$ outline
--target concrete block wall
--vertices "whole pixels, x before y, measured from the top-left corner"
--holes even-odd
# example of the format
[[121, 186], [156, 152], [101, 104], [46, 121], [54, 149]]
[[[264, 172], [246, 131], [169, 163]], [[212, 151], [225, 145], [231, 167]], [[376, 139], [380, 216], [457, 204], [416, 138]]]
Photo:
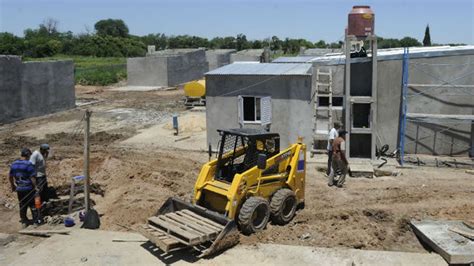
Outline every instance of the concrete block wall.
[[209, 64], [209, 71], [213, 70], [231, 63], [231, 54], [236, 52], [236, 50], [234, 49], [216, 49], [214, 50], [207, 50], [206, 53], [206, 59]]
[[204, 76], [204, 73], [208, 72], [209, 68], [204, 49], [200, 49], [195, 51], [189, 52], [179, 56], [171, 56], [167, 58], [168, 60], [168, 82], [169, 86], [173, 86], [193, 80], [200, 79]]
[[26, 118], [43, 115], [75, 107], [74, 70], [74, 65], [72, 61], [31, 62], [22, 63], [21, 57], [4, 56], [0, 56], [0, 123], [6, 123]]
[[244, 50], [234, 53], [233, 52], [230, 56], [230, 63], [238, 62], [243, 61], [251, 61], [260, 62], [260, 58], [262, 54], [264, 51], [264, 49], [247, 49], [249, 50]]
[[168, 82], [167, 57], [161, 57], [149, 56], [151, 57], [127, 58], [127, 84], [131, 86], [168, 86]]
[[172, 50], [159, 51], [146, 57], [136, 58], [127, 58], [127, 84], [131, 86], [175, 86], [179, 84], [193, 80], [202, 78], [209, 68], [204, 49], [178, 49]]
[[22, 65], [21, 58], [17, 56], [10, 56], [0, 55], [0, 123], [5, 123], [21, 119], [22, 117], [22, 100], [21, 81]]

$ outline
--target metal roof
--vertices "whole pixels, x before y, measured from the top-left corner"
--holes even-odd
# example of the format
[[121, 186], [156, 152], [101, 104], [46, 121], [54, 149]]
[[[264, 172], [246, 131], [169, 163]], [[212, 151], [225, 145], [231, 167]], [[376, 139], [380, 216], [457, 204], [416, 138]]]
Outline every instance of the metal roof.
[[[474, 45], [467, 45], [465, 46], [448, 46], [426, 47], [410, 47], [409, 54], [411, 58], [425, 58], [446, 56], [465, 55], [474, 55]], [[345, 64], [345, 55], [341, 53], [336, 53], [334, 54], [330, 54], [323, 56], [313, 56], [281, 57], [274, 60], [273, 63], [319, 63], [331, 65], [336, 65]], [[388, 49], [379, 49], [377, 55], [378, 61], [391, 60], [401, 60], [403, 55], [403, 48], [392, 48]], [[361, 62], [370, 61], [368, 57], [363, 58], [353, 58], [351, 62]]]
[[312, 66], [311, 64], [298, 64], [294, 63], [282, 64], [267, 63], [249, 62], [236, 62], [211, 71], [206, 73], [205, 75], [311, 75], [310, 71]]
[[312, 63], [312, 60], [317, 57], [315, 56], [296, 56], [292, 57], [280, 57], [272, 61], [272, 63]]

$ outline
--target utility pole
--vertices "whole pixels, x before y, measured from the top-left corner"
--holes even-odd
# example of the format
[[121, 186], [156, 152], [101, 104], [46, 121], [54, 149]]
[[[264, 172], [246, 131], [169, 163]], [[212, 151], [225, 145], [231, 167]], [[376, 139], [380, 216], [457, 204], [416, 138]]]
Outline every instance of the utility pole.
[[90, 135], [90, 117], [92, 113], [91, 111], [87, 110], [86, 109], [85, 116], [85, 124], [84, 145], [84, 167], [83, 172], [85, 180], [84, 191], [85, 206], [86, 212], [89, 211], [90, 207], [89, 205], [90, 201], [89, 197], [90, 193], [90, 187], [89, 166], [90, 153], [89, 151], [90, 145], [89, 141]]

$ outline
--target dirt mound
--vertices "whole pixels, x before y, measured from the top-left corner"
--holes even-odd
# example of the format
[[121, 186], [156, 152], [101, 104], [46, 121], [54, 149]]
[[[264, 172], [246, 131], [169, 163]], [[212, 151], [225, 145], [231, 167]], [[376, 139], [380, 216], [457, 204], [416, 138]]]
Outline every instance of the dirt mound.
[[[76, 144], [80, 145], [84, 141], [84, 137], [82, 131], [76, 134], [61, 132], [62, 133], [50, 134], [46, 134], [45, 140], [50, 143], [53, 143], [57, 145], [63, 145]], [[111, 143], [117, 140], [123, 139], [125, 137], [121, 134], [111, 133], [104, 131], [99, 131], [90, 135], [90, 141], [92, 145], [106, 145]]]
[[18, 154], [19, 157], [20, 148], [27, 147], [33, 150], [35, 148], [40, 145], [40, 141], [39, 141], [35, 138], [27, 137], [23, 136], [13, 135], [14, 136], [10, 136], [3, 139], [3, 143], [0, 142], [0, 156], [10, 156], [13, 154]]

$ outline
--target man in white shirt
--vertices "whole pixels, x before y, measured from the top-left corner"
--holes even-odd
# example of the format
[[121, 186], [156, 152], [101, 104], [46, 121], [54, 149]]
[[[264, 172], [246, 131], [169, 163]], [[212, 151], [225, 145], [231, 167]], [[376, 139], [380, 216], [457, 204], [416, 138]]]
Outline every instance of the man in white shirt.
[[341, 125], [339, 122], [335, 122], [333, 127], [330, 131], [328, 137], [327, 151], [328, 153], [328, 162], [326, 174], [328, 176], [330, 176], [332, 171], [332, 167], [333, 147], [333, 142], [338, 136], [338, 130], [341, 129]]
[[49, 154], [49, 144], [41, 144], [40, 149], [33, 152], [30, 158], [30, 162], [34, 165], [36, 176], [36, 182], [42, 202], [49, 201], [49, 193], [46, 172], [46, 160]]

